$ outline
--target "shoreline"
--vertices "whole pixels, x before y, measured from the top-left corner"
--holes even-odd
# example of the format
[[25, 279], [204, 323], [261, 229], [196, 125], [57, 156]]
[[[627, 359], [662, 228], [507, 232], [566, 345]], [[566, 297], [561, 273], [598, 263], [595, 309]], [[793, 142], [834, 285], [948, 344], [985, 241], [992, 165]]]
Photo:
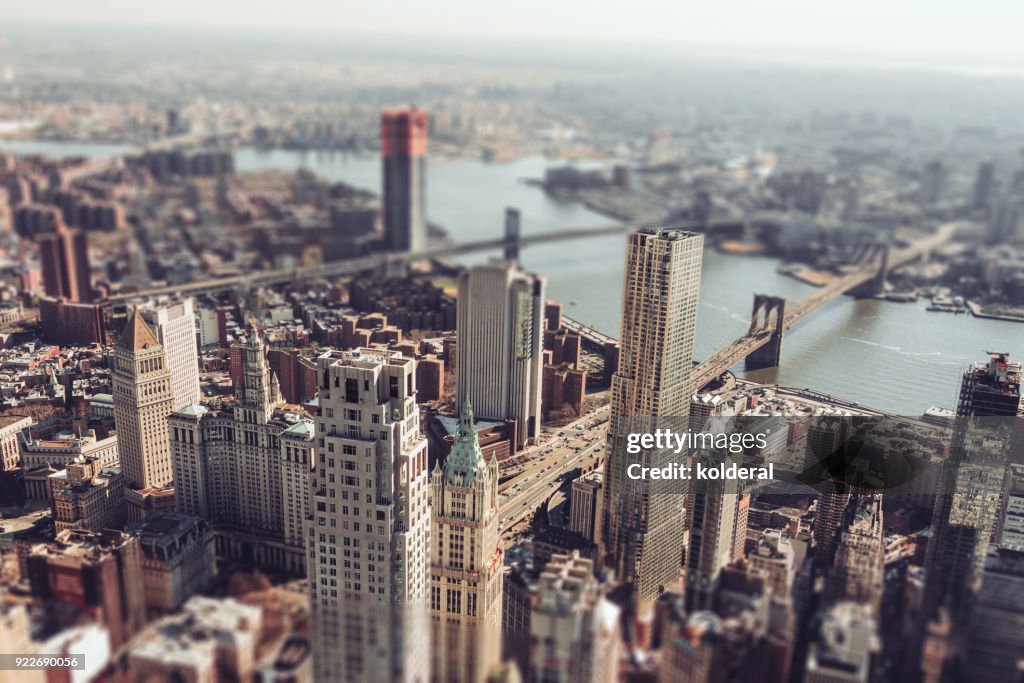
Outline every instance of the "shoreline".
[[1019, 323], [1024, 323], [1024, 317], [1001, 314], [989, 313], [985, 313], [981, 305], [971, 301], [967, 301], [966, 305], [973, 317]]

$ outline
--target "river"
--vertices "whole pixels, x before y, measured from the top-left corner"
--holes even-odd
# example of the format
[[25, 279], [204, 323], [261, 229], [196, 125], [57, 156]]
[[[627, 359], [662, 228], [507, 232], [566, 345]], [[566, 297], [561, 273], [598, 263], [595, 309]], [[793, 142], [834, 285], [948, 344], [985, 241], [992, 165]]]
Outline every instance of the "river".
[[[821, 308], [786, 334], [780, 368], [740, 374], [755, 380], [811, 388], [895, 413], [917, 415], [932, 404], [954, 407], [961, 373], [969, 362], [984, 359], [986, 350], [1009, 351], [1013, 357], [1024, 358], [1024, 324], [925, 311], [926, 302], [905, 304], [841, 298]], [[612, 221], [579, 205], [555, 201], [522, 179], [541, 176], [548, 162], [540, 157], [495, 164], [472, 161], [433, 162], [428, 168], [427, 214], [459, 241], [501, 235], [505, 206], [520, 208], [524, 233], [608, 224]], [[615, 235], [530, 246], [522, 252], [523, 267], [547, 276], [549, 295], [562, 301], [566, 314], [615, 336], [619, 330], [625, 237]], [[798, 298], [814, 289], [776, 272], [776, 259], [725, 255], [710, 249], [705, 251], [695, 353], [698, 360], [743, 334], [747, 328], [754, 291]], [[380, 190], [380, 163], [376, 157], [333, 152], [240, 149], [236, 154], [236, 167], [241, 171], [266, 169], [293, 170], [304, 165], [323, 177], [375, 191]], [[118, 151], [119, 146], [21, 141], [0, 143], [0, 148], [22, 153], [105, 155]]]

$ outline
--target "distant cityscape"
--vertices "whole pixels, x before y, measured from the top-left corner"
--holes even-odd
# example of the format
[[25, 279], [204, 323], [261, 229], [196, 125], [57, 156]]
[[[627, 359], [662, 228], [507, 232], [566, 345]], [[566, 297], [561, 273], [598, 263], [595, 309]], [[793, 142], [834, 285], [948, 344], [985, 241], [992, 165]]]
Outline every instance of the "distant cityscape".
[[[657, 94], [659, 72], [585, 68], [582, 60], [540, 68], [486, 61], [457, 68], [434, 54], [407, 62], [346, 54], [266, 55], [225, 36], [223, 57], [209, 44], [175, 61], [135, 43], [106, 47], [100, 29], [83, 29], [55, 53], [28, 29], [0, 40], [0, 681], [175, 683], [1024, 683], [1024, 128], [998, 107], [983, 123], [962, 77], [937, 85], [918, 73], [878, 80], [843, 73], [806, 101], [786, 97], [817, 78], [802, 72], [707, 66], [718, 90], [684, 69], [679, 81], [709, 94], [706, 103]], [[759, 443], [740, 452], [710, 445], [639, 449], [637, 435], [659, 431], [760, 434]], [[472, 177], [527, 161], [536, 173], [513, 178], [516, 195], [545, 214], [476, 191]], [[710, 464], [774, 472], [775, 478], [700, 481], [633, 473], [677, 473]], [[343, 180], [314, 171], [318, 158], [333, 159], [353, 173]], [[933, 107], [931, 98], [964, 98], [963, 109]], [[472, 205], [486, 206], [492, 225], [479, 225]], [[919, 106], [903, 107], [904, 77]]]

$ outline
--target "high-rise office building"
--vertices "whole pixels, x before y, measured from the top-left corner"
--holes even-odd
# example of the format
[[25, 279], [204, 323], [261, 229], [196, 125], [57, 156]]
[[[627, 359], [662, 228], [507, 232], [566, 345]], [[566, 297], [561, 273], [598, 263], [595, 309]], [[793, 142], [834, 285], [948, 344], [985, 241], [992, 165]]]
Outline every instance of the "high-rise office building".
[[606, 560], [618, 577], [634, 583], [638, 615], [647, 618], [659, 593], [678, 585], [684, 535], [683, 498], [677, 482], [628, 478], [626, 468], [635, 461], [654, 468], [679, 459], [676, 455], [665, 451], [650, 451], [636, 455], [626, 453], [626, 439], [629, 433], [663, 427], [677, 420], [676, 431], [685, 432], [692, 393], [690, 378], [699, 294], [703, 241], [702, 235], [676, 229], [653, 227], [634, 231], [628, 238], [623, 308], [622, 338], [617, 372], [612, 377], [611, 420], [608, 457], [605, 468], [605, 496], [603, 530]]
[[313, 478], [313, 509], [308, 540], [308, 577], [312, 602], [315, 678], [320, 683], [347, 681], [362, 683], [423, 682], [429, 680], [430, 641], [428, 617], [430, 512], [427, 443], [420, 431], [415, 382], [415, 361], [396, 352], [362, 349], [343, 352], [329, 351], [317, 358], [320, 387], [317, 423], [317, 462]]
[[474, 683], [485, 679], [490, 669], [500, 662], [503, 556], [498, 527], [498, 468], [496, 458], [487, 463], [479, 444], [471, 406], [468, 401], [463, 405], [453, 447], [442, 465], [438, 464], [432, 475], [431, 568], [431, 680], [440, 683]]
[[569, 529], [600, 546], [600, 538], [603, 500], [602, 491], [603, 473], [595, 472], [588, 475], [579, 477], [572, 482], [571, 491]]
[[949, 169], [938, 159], [927, 164], [923, 171], [920, 187], [920, 198], [924, 204], [934, 204], [939, 202], [944, 196], [947, 186], [949, 175]]
[[213, 525], [219, 557], [252, 563], [264, 568], [301, 574], [306, 567], [304, 524], [309, 514], [310, 474], [314, 458], [313, 426], [302, 411], [287, 409], [280, 396], [277, 379], [270, 369], [261, 337], [255, 332], [232, 347], [241, 360], [234, 401], [223, 408], [190, 405], [175, 411], [169, 418], [178, 510], [202, 517]]
[[163, 347], [137, 310], [133, 310], [123, 333], [113, 350], [112, 386], [119, 455], [128, 487], [129, 521], [137, 521], [162, 497], [173, 502], [172, 498], [161, 496], [158, 490], [168, 488], [174, 479], [167, 418], [173, 410], [172, 381]]
[[1000, 547], [1014, 550], [1020, 552], [1024, 552], [1024, 464], [1011, 463], [1006, 483], [1006, 490], [999, 519], [997, 539]]
[[[688, 611], [708, 610], [712, 608], [722, 570], [734, 560], [740, 503], [744, 500], [736, 480], [719, 480], [710, 482], [691, 495], [689, 527], [689, 542], [686, 554], [686, 604]], [[745, 537], [746, 528], [739, 535]]]
[[825, 571], [830, 565], [851, 498], [851, 493], [831, 493], [827, 492], [818, 495], [812, 530], [815, 546], [814, 555], [818, 568]]
[[383, 206], [385, 239], [389, 249], [393, 251], [417, 251], [424, 247], [426, 239], [425, 197], [427, 134], [427, 114], [420, 109], [414, 107], [383, 110], [381, 117], [381, 145], [383, 165]]
[[948, 496], [948, 504], [936, 513], [941, 515], [938, 534], [935, 535], [937, 569], [933, 572], [941, 584], [939, 599], [946, 601], [954, 618], [966, 613], [970, 602], [981, 587], [982, 576], [992, 539], [998, 531], [1000, 520], [1000, 503], [1005, 493], [1006, 465], [969, 462], [961, 462], [957, 468], [954, 492]]
[[831, 607], [824, 616], [818, 638], [809, 648], [804, 679], [804, 683], [866, 683], [873, 678], [872, 674], [875, 655], [880, 648], [876, 631], [877, 623], [874, 615], [869, 607], [851, 602], [843, 602]]
[[530, 621], [531, 647], [528, 680], [549, 683], [611, 683], [617, 680], [620, 632], [619, 609], [605, 598], [593, 573], [593, 561], [574, 555], [554, 555], [539, 578], [537, 595]]
[[858, 496], [848, 509], [846, 523], [838, 538], [833, 561], [826, 582], [826, 596], [830, 603], [850, 601], [869, 606], [878, 616], [884, 585], [884, 532], [881, 494], [865, 495]]
[[52, 232], [44, 233], [37, 238], [41, 257], [44, 288], [47, 295], [58, 299], [63, 298], [71, 302], [88, 303], [93, 300], [88, 255], [88, 239], [86, 233], [79, 231], [71, 231], [64, 225], [63, 220], [58, 220]]
[[1021, 233], [1022, 221], [1024, 217], [1024, 206], [1018, 196], [1003, 196], [996, 200], [988, 218], [987, 239], [990, 244], [998, 245], [1015, 241]]
[[767, 586], [771, 588], [773, 595], [778, 598], [784, 600], [791, 597], [797, 571], [794, 549], [791, 539], [787, 532], [779, 529], [766, 529], [762, 533], [756, 548], [747, 559], [753, 570], [764, 572]]
[[957, 417], [1012, 417], [1018, 415], [1021, 410], [1021, 385], [1022, 363], [1010, 361], [1008, 353], [992, 353], [987, 363], [974, 362], [963, 374], [957, 407]]
[[200, 402], [199, 375], [199, 368], [196, 333], [196, 321], [192, 299], [186, 299], [180, 302], [168, 305], [140, 307], [140, 312], [154, 331], [167, 356], [167, 366], [171, 373], [174, 410]]
[[974, 208], [979, 209], [984, 209], [988, 207], [991, 201], [995, 187], [995, 164], [991, 161], [985, 161], [979, 165], [974, 186], [973, 201]]
[[965, 680], [989, 683], [1021, 680], [1024, 675], [1024, 553], [1006, 548], [989, 553], [983, 575], [982, 585], [972, 611], [967, 636], [967, 647], [964, 670]]
[[851, 429], [851, 419], [842, 417], [825, 415], [812, 418], [809, 423], [806, 439], [804, 467], [806, 475], [820, 487], [821, 492], [817, 497], [812, 528], [816, 569], [819, 574], [824, 573], [831, 565], [836, 543], [846, 519], [846, 512], [852, 498], [841, 478], [846, 470], [846, 459], [847, 439]]
[[543, 342], [545, 295], [545, 280], [539, 276], [519, 271], [514, 262], [491, 259], [488, 263], [473, 265], [461, 274], [458, 285], [456, 380], [459, 405], [469, 398], [478, 417], [493, 420], [512, 420], [516, 425], [515, 448], [520, 449], [539, 434], [543, 388]]
[[954, 429], [952, 455], [944, 464], [934, 516], [936, 521], [926, 560], [927, 576], [926, 608], [931, 610], [939, 604], [947, 603], [955, 620], [963, 614], [980, 588], [991, 539], [998, 533], [1001, 522], [1001, 503], [1005, 498], [1004, 487], [1015, 435], [1002, 429], [1006, 420], [1018, 420], [1021, 408], [1021, 362], [1010, 361], [1007, 353], [991, 353], [987, 363], [973, 362], [964, 372], [959, 391]]

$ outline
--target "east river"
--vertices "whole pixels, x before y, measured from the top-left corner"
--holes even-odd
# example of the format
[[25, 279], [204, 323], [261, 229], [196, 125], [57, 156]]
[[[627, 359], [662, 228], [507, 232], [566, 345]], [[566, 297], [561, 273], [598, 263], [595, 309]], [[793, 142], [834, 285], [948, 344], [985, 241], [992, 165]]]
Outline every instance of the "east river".
[[[986, 350], [1011, 352], [1012, 357], [1024, 358], [1024, 324], [925, 311], [927, 303], [896, 303], [842, 297], [823, 307], [786, 333], [781, 367], [752, 373], [736, 372], [753, 380], [810, 388], [884, 410], [915, 416], [931, 405], [954, 406], [961, 373], [969, 362], [984, 359]], [[558, 202], [522, 180], [541, 177], [549, 161], [538, 157], [503, 163], [464, 161], [431, 163], [427, 181], [427, 212], [431, 221], [444, 227], [456, 241], [500, 236], [505, 206], [521, 209], [523, 233], [609, 224], [613, 221], [580, 205]], [[523, 267], [547, 276], [549, 295], [563, 302], [565, 314], [616, 337], [619, 332], [625, 237], [615, 235], [551, 243], [526, 248], [522, 254]], [[799, 299], [814, 289], [776, 272], [778, 261], [770, 258], [725, 255], [708, 248], [704, 256], [695, 356], [699, 359], [746, 333], [754, 291]], [[240, 171], [273, 169], [291, 171], [303, 166], [328, 179], [380, 192], [380, 162], [376, 156], [328, 152], [237, 150], [235, 167]], [[121, 146], [26, 141], [0, 142], [0, 149], [23, 153], [108, 155], [122, 150]]]

